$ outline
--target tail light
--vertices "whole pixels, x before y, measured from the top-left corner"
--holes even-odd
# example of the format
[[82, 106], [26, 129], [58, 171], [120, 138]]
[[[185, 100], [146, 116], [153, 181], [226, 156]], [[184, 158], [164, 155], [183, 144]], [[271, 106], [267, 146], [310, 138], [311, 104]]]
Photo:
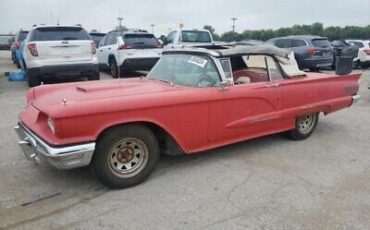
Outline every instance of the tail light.
[[124, 45], [120, 45], [118, 49], [120, 50], [125, 49], [130, 49], [134, 47], [126, 44], [122, 44]]
[[91, 52], [92, 54], [96, 54], [97, 51], [95, 42], [91, 42]]
[[18, 49], [20, 48], [20, 43], [19, 42], [15, 42], [15, 48]]
[[157, 48], [163, 48], [164, 46], [160, 44], [155, 47]]
[[38, 56], [38, 53], [37, 48], [35, 43], [29, 43], [27, 46], [27, 47], [29, 50], [32, 56], [36, 56], [34, 57]]
[[315, 48], [312, 48], [308, 49], [308, 52], [310, 56], [314, 56], [316, 54], [317, 50]]
[[365, 49], [364, 52], [368, 55], [370, 55], [370, 49]]

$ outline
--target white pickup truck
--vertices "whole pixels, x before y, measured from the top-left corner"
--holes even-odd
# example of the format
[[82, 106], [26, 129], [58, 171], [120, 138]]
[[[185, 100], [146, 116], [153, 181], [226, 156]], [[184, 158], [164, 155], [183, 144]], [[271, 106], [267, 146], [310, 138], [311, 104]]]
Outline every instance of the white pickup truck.
[[166, 38], [163, 42], [165, 46], [164, 48], [167, 49], [179, 48], [184, 47], [191, 47], [209, 45], [213, 45], [214, 43], [213, 38], [211, 34], [208, 30], [199, 30], [177, 29], [179, 30], [174, 30], [169, 33]]

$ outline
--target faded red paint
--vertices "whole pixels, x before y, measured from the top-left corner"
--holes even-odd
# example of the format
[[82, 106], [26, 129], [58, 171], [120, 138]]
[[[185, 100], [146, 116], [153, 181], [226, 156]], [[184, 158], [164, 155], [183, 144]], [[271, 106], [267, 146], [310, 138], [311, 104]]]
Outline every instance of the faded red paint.
[[[28, 106], [20, 115], [20, 120], [45, 141], [52, 145], [68, 145], [86, 142], [95, 141], [101, 132], [112, 126], [134, 122], [148, 122], [153, 123], [161, 127], [169, 133], [186, 153], [197, 152], [257, 137], [289, 130], [294, 128], [296, 118], [302, 115], [315, 112], [323, 112], [327, 114], [350, 106], [352, 101], [352, 95], [356, 94], [359, 88], [358, 82], [360, 74], [341, 76], [313, 73], [305, 77], [268, 82], [262, 82], [240, 85], [230, 86], [227, 90], [218, 88], [195, 88], [179, 86], [172, 86], [168, 84], [143, 78], [137, 78], [106, 81], [62, 84], [54, 85], [44, 85], [30, 90], [27, 95]], [[55, 120], [56, 134], [52, 134], [46, 121], [48, 115]]]

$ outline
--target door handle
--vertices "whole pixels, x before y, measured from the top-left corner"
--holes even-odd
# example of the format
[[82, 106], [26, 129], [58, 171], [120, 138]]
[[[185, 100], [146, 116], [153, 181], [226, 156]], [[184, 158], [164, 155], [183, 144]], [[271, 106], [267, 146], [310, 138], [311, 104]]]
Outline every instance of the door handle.
[[266, 88], [277, 88], [281, 85], [277, 83], [275, 84], [273, 84], [265, 85]]

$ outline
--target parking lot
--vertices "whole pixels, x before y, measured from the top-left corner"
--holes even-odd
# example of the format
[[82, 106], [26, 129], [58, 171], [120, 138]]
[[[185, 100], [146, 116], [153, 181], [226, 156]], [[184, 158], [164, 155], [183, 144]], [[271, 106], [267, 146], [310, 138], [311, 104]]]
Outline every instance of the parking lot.
[[[367, 229], [370, 224], [370, 118], [370, 91], [367, 87], [370, 81], [370, 70], [364, 71], [360, 83], [361, 100], [351, 108], [337, 112], [326, 117], [322, 115], [315, 133], [309, 139], [302, 141], [291, 141], [283, 135], [275, 135], [244, 142], [195, 155], [178, 157], [162, 156], [159, 164], [151, 177], [144, 183], [132, 188], [120, 190], [109, 190], [98, 182], [88, 168], [66, 171], [58, 170], [46, 165], [36, 165], [26, 159], [17, 144], [18, 139], [12, 129], [17, 121], [17, 115], [25, 106], [25, 94], [28, 89], [27, 82], [9, 82], [3, 73], [17, 70], [11, 62], [9, 52], [3, 50], [0, 54], [0, 155], [0, 229], [92, 229], [98, 227], [104, 229]], [[108, 74], [101, 73], [101, 80], [113, 79]]]

